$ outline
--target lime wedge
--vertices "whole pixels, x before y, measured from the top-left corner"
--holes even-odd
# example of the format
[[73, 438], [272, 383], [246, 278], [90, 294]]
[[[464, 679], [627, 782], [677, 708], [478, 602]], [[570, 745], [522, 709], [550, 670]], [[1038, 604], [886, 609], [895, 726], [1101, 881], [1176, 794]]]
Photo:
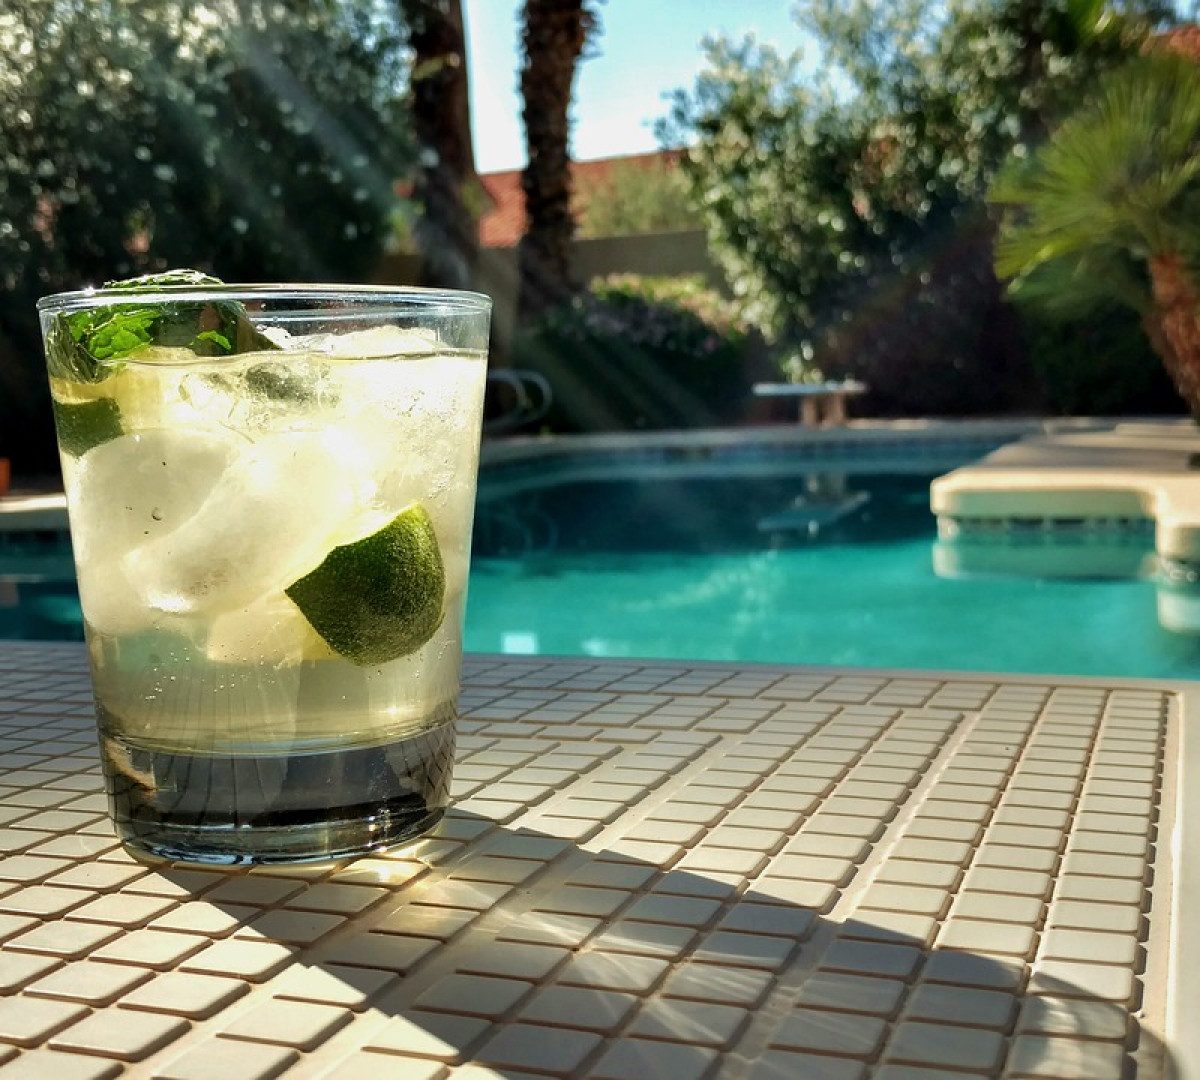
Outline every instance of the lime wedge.
[[321, 637], [336, 652], [358, 666], [382, 664], [414, 652], [430, 639], [441, 622], [446, 575], [430, 515], [420, 504], [413, 504], [371, 536], [333, 548], [318, 567], [284, 590]]
[[89, 450], [123, 434], [120, 409], [115, 399], [108, 397], [100, 397], [89, 401], [77, 402], [62, 402], [52, 399], [59, 444], [63, 452], [74, 457], [80, 457]]

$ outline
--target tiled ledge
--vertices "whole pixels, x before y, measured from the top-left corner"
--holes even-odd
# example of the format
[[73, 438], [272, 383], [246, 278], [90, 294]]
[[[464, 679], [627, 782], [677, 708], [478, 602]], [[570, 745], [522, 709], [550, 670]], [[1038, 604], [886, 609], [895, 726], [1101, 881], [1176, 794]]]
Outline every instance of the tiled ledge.
[[455, 808], [433, 841], [341, 865], [232, 872], [142, 866], [118, 848], [103, 814], [82, 648], [16, 644], [0, 647], [1, 793], [0, 974], [10, 995], [0, 1007], [0, 1075], [200, 1078], [209, 1076], [520, 1080], [544, 1076], [639, 1080], [728, 1077], [935, 1080], [966, 1076], [1078, 1078], [1196, 1076], [1198, 933], [1194, 912], [1200, 883], [1195, 837], [1200, 809], [1183, 761], [1194, 763], [1199, 716], [1192, 685], [729, 665], [473, 657], [467, 663]]

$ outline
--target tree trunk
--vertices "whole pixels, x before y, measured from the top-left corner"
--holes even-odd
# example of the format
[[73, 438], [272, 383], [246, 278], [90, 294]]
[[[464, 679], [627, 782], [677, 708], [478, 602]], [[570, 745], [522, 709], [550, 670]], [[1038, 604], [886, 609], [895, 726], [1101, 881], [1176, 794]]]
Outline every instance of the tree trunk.
[[522, 42], [524, 56], [520, 76], [528, 161], [522, 176], [527, 224], [518, 249], [520, 319], [525, 322], [568, 298], [575, 289], [569, 266], [570, 246], [574, 231], [568, 149], [569, 111], [575, 69], [594, 19], [582, 0], [525, 0]]
[[1150, 310], [1144, 317], [1145, 329], [1155, 350], [1159, 353], [1174, 384], [1194, 417], [1200, 421], [1200, 292], [1183, 257], [1175, 253], [1153, 255], [1149, 261], [1153, 302]]
[[463, 20], [460, 0], [401, 0], [413, 53], [410, 81], [413, 125], [421, 157], [421, 168], [413, 193], [422, 210], [416, 229], [416, 238], [423, 260], [422, 282], [427, 285], [454, 288], [470, 288], [478, 255], [478, 228], [475, 206], [479, 199], [470, 128], [468, 86]]

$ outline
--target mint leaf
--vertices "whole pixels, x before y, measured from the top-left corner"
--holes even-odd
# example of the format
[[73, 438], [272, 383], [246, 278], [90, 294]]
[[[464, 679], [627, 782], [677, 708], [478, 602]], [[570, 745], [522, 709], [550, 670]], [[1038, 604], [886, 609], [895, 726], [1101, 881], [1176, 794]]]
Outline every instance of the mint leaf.
[[79, 341], [85, 342], [88, 353], [99, 362], [111, 362], [123, 358], [152, 343], [152, 329], [162, 316], [161, 312], [151, 307], [127, 308], [122, 306], [83, 314], [90, 316], [100, 315], [102, 321], [90, 325], [78, 316], [70, 318], [72, 337]]
[[198, 343], [211, 342], [218, 346], [222, 351], [227, 353], [233, 350], [229, 338], [215, 330], [208, 330], [202, 332], [197, 335], [192, 344], [194, 350], [199, 351], [196, 347]]
[[193, 270], [182, 269], [105, 283], [104, 288], [131, 292], [131, 303], [103, 306], [73, 314], [55, 316], [48, 330], [46, 345], [48, 366], [51, 376], [78, 383], [99, 383], [125, 365], [121, 362], [149, 345], [192, 349], [197, 355], [208, 356], [278, 349], [249, 321], [243, 305], [235, 301], [168, 301], [151, 304], [133, 302], [138, 291], [152, 291], [181, 286], [201, 287], [224, 284], [218, 278]]

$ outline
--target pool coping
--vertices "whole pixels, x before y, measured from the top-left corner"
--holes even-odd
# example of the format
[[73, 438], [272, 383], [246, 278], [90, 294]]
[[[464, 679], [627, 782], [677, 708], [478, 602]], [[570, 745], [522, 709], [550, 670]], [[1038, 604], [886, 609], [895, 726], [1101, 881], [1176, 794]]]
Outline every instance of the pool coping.
[[[789, 448], [886, 447], [890, 454], [897, 439], [919, 446], [961, 441], [1013, 441], [1027, 436], [1060, 431], [1092, 431], [1112, 426], [1114, 420], [1090, 418], [1047, 418], [1030, 417], [994, 419], [854, 421], [844, 427], [819, 429], [782, 425], [656, 431], [542, 435], [483, 439], [480, 458], [481, 468], [563, 460], [579, 454], [733, 449], [753, 447]], [[66, 496], [61, 492], [17, 492], [0, 497], [0, 536], [7, 533], [67, 531]]]

